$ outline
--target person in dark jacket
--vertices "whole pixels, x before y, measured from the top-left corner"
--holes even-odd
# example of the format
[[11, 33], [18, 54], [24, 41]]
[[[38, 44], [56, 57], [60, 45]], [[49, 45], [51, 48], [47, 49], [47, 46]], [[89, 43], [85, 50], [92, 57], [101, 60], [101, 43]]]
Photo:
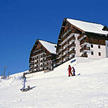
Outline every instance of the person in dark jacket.
[[75, 69], [76, 68], [72, 67], [72, 76], [75, 76]]
[[69, 78], [71, 74], [72, 77], [72, 71], [71, 73], [72, 69], [70, 65], [68, 67], [68, 74]]

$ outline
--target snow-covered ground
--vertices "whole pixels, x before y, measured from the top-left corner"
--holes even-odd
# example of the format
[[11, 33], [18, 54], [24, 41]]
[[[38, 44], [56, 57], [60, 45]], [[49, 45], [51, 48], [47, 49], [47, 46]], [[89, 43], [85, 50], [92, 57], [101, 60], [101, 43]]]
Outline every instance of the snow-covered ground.
[[[10, 79], [2, 80], [0, 78], [0, 108], [108, 108], [108, 58], [99, 59], [95, 59], [77, 58], [77, 62], [70, 64], [75, 66], [77, 76], [69, 77], [68, 76], [67, 68], [71, 61], [68, 62], [54, 69], [54, 71], [48, 72], [47, 73], [41, 72], [36, 73], [27, 75], [27, 79], [26, 86], [30, 85], [30, 86], [34, 88], [26, 92], [21, 92], [20, 90], [22, 87], [23, 82], [22, 75], [24, 73], [15, 74], [10, 76]], [[80, 74], [80, 75], [77, 74], [81, 73]]]

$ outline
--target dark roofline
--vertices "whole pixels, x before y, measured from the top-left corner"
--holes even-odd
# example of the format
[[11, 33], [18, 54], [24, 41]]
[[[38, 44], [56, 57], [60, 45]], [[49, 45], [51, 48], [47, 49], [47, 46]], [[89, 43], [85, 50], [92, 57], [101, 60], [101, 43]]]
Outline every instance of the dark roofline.
[[105, 39], [106, 41], [108, 37], [108, 33], [107, 35], [97, 33], [89, 32], [85, 32], [85, 34], [91, 34], [98, 35], [102, 37], [103, 37], [107, 38]]

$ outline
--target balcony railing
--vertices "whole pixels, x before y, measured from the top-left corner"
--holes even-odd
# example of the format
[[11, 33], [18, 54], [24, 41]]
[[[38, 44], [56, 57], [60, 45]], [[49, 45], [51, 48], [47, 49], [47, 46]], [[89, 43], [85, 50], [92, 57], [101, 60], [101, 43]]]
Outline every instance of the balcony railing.
[[86, 41], [88, 43], [89, 42], [87, 37], [84, 37], [86, 38], [80, 41], [80, 45], [84, 44]]
[[63, 37], [67, 35], [71, 30], [70, 29], [68, 30], [62, 35]]
[[85, 34], [84, 36], [83, 36], [78, 40], [80, 41], [87, 37]]
[[80, 49], [80, 53], [81, 52], [85, 50], [90, 50], [90, 47], [87, 47], [86, 45]]
[[43, 50], [41, 49], [37, 49], [39, 50], [36, 50], [32, 53], [37, 53]]
[[71, 50], [69, 53], [69, 55], [73, 53], [74, 54], [77, 52], [75, 50]]
[[77, 44], [73, 43], [69, 45], [69, 48], [73, 47], [74, 49], [76, 45]]
[[82, 54], [81, 57], [88, 57], [88, 56], [86, 52]]
[[66, 42], [73, 39], [74, 41], [75, 39], [74, 34], [72, 33], [66, 37], [66, 39], [63, 38], [63, 41], [59, 44], [62, 45], [66, 43]]
[[90, 43], [86, 42], [85, 41], [82, 45], [81, 43], [81, 47], [84, 47], [86, 45], [88, 47], [90, 47]]

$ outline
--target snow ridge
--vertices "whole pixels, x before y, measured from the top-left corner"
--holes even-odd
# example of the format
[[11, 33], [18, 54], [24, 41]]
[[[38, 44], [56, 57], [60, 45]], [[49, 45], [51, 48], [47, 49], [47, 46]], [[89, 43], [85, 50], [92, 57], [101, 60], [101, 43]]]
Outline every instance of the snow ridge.
[[[25, 92], [21, 92], [20, 90], [22, 87], [22, 78], [23, 73], [15, 74], [10, 77], [10, 79], [2, 80], [0, 82], [0, 108], [61, 108], [108, 108], [108, 62], [108, 58], [98, 59], [93, 59], [83, 58], [79, 57], [81, 58], [77, 58], [76, 57], [77, 61], [73, 63], [71, 63], [72, 60], [69, 61], [56, 68], [52, 71], [47, 73], [41, 72], [26, 75], [27, 79], [26, 86], [31, 85], [29, 86], [34, 87], [32, 90]], [[69, 64], [75, 67], [77, 76], [69, 77], [68, 76], [67, 68]], [[78, 76], [79, 72], [81, 74]]]

